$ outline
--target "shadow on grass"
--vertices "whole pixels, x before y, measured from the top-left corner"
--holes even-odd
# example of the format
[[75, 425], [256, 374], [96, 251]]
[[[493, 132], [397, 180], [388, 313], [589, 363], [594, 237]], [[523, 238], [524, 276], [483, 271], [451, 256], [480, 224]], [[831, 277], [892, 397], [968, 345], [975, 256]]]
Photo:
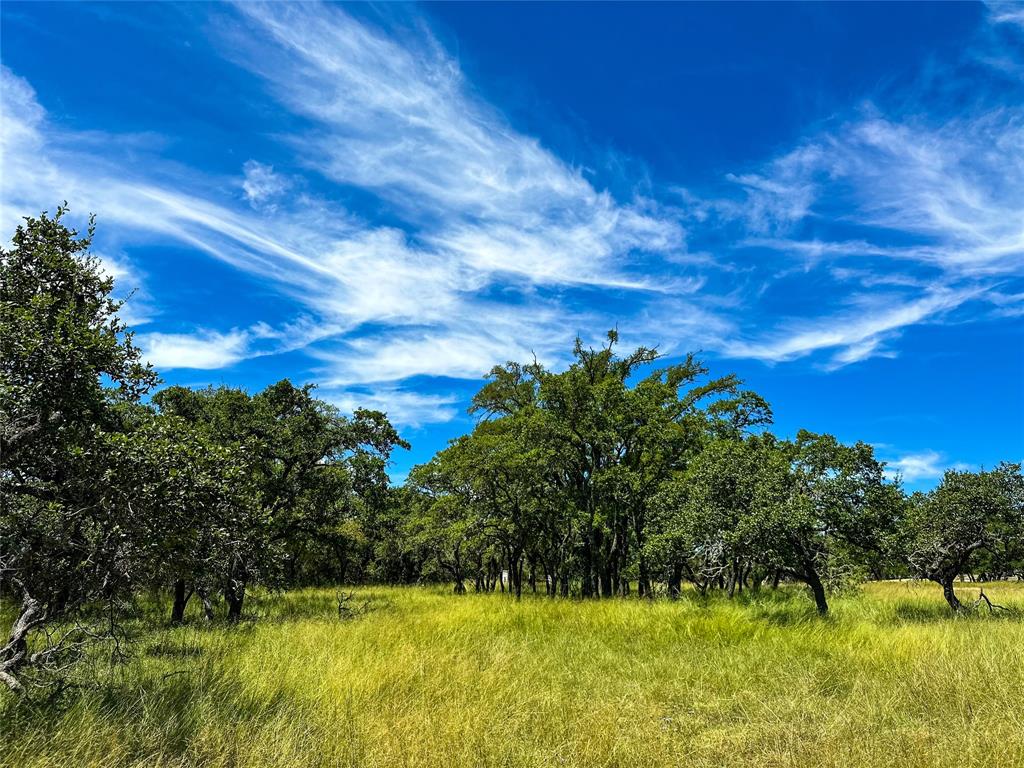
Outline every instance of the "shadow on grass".
[[247, 618], [261, 621], [282, 622], [301, 620], [349, 620], [382, 611], [391, 611], [395, 605], [389, 597], [370, 591], [352, 591], [339, 589], [332, 591], [320, 590], [297, 593], [274, 593], [263, 595], [251, 601]]
[[133, 684], [115, 683], [79, 688], [72, 699], [44, 704], [10, 700], [0, 706], [5, 742], [15, 748], [19, 741], [46, 739], [54, 754], [68, 750], [67, 733], [95, 728], [109, 732], [94, 738], [112, 748], [116, 742], [117, 764], [131, 765], [172, 764], [194, 765], [204, 763], [203, 751], [212, 749], [219, 754], [209, 756], [214, 762], [223, 757], [220, 751], [231, 744], [215, 743], [202, 748], [203, 735], [212, 732], [234, 733], [240, 726], [254, 732], [280, 716], [295, 714], [296, 702], [281, 690], [256, 694], [231, 672], [205, 662], [163, 674], [155, 670]]
[[715, 593], [704, 596], [693, 593], [684, 598], [690, 605], [703, 609], [719, 606], [741, 609], [748, 618], [781, 627], [790, 627], [826, 621], [830, 618], [818, 616], [809, 592], [796, 586], [787, 586], [779, 589], [752, 590], [737, 594], [730, 598], [724, 594]]
[[833, 618], [832, 614], [824, 616], [819, 615], [813, 605], [796, 605], [785, 608], [773, 605], [755, 605], [750, 608], [754, 619], [779, 627], [795, 627], [815, 623], [831, 622]]
[[[889, 624], [918, 623], [933, 623], [946, 621], [957, 617], [945, 603], [927, 602], [916, 600], [915, 601], [899, 602], [894, 604], [891, 611], [878, 617], [879, 622], [888, 620]], [[965, 614], [962, 618], [968, 618]]]
[[971, 595], [960, 595], [965, 610], [955, 614], [945, 603], [903, 602], [895, 604], [888, 616], [882, 614], [876, 619], [881, 623], [897, 624], [914, 623], [940, 623], [953, 620], [960, 621], [1022, 621], [1024, 614], [1017, 606], [1006, 606], [1005, 610], [998, 609], [991, 611], [984, 605], [974, 606]]
[[202, 646], [196, 643], [165, 641], [160, 641], [149, 646], [145, 650], [146, 656], [170, 658], [184, 658], [197, 657], [203, 654], [204, 650]]
[[[213, 631], [231, 627], [235, 631], [243, 633], [260, 623], [278, 623], [302, 620], [346, 620], [381, 611], [391, 610], [395, 607], [392, 599], [385, 594], [370, 590], [318, 589], [274, 592], [259, 590], [248, 593], [241, 619], [235, 625], [228, 622], [224, 607], [218, 603], [212, 620], [206, 619], [198, 600], [190, 601], [183, 621], [179, 626], [198, 631]], [[155, 594], [138, 601], [125, 621], [125, 628], [134, 634], [147, 634], [154, 631], [161, 632], [169, 628], [170, 603], [163, 594]]]
[[[942, 598], [938, 587], [933, 591], [924, 591], [919, 587], [877, 595], [864, 588], [842, 593], [829, 595], [830, 613], [824, 617], [817, 615], [809, 590], [798, 585], [790, 584], [775, 590], [762, 589], [737, 595], [733, 602], [742, 606], [754, 619], [782, 627], [827, 623], [843, 620], [858, 619], [883, 627], [910, 624], [944, 623], [951, 620], [966, 621], [1024, 621], [1024, 607], [1019, 598], [1021, 593], [1013, 589], [1003, 590], [997, 585], [958, 585], [957, 594], [966, 609], [961, 614], [954, 614]], [[987, 596], [996, 604], [1005, 603], [1004, 607], [990, 610], [984, 602], [975, 604], [980, 587], [985, 587]], [[714, 604], [714, 598], [708, 598], [702, 604]]]

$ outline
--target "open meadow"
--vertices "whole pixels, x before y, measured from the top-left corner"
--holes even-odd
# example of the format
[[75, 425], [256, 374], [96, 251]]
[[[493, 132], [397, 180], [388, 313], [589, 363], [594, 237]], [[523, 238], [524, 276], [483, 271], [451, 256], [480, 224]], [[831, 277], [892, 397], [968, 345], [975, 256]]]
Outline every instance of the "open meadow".
[[[1024, 766], [1024, 583], [986, 584], [986, 594], [1015, 611], [952, 616], [934, 583], [882, 582], [867, 584], [859, 594], [835, 598], [832, 615], [822, 619], [804, 590], [767, 591], [734, 599], [558, 601], [527, 594], [520, 603], [501, 594], [455, 596], [440, 588], [364, 588], [355, 590], [339, 617], [337, 590], [326, 589], [257, 595], [252, 604], [253, 618], [236, 627], [203, 624], [197, 610], [181, 628], [167, 628], [155, 604], [134, 626], [133, 656], [108, 685], [74, 694], [63, 711], [7, 707], [3, 714], [3, 766], [513, 766], [974, 766]], [[963, 583], [962, 597], [974, 597], [978, 588]]]

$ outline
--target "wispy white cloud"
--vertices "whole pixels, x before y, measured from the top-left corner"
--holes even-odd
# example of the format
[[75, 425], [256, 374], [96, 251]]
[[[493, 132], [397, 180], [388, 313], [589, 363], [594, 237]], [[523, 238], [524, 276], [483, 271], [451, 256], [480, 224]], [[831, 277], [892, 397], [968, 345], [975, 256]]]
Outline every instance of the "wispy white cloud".
[[[854, 307], [814, 318], [779, 319], [771, 330], [725, 345], [730, 354], [775, 361], [796, 359], [822, 349], [837, 349], [827, 367], [838, 367], [878, 355], [895, 354], [885, 343], [907, 326], [938, 321], [970, 298], [997, 305], [995, 312], [1005, 315], [1013, 297], [997, 291], [1001, 280], [1024, 278], [1024, 108], [1001, 106], [934, 125], [915, 117], [899, 120], [882, 116], [873, 107], [834, 131], [816, 135], [756, 173], [730, 179], [743, 187], [743, 203], [714, 203], [715, 210], [742, 223], [747, 234], [738, 240], [738, 247], [768, 249], [796, 262], [805, 272], [825, 265], [836, 283], [856, 283], [842, 303]], [[864, 237], [829, 239], [827, 232], [863, 231]]]
[[428, 394], [389, 387], [381, 388], [335, 391], [324, 390], [319, 393], [345, 412], [351, 412], [358, 408], [384, 411], [388, 416], [390, 421], [396, 425], [416, 428], [425, 424], [449, 421], [458, 414], [457, 398], [453, 395]]
[[150, 332], [137, 334], [136, 340], [148, 361], [159, 369], [217, 369], [227, 367], [245, 359], [275, 355], [301, 349], [335, 333], [338, 328], [317, 322], [307, 317], [302, 317], [276, 327], [260, 321], [244, 329], [233, 328], [225, 333], [201, 327], [189, 333]]
[[234, 330], [227, 333], [201, 330], [192, 334], [149, 333], [137, 335], [136, 340], [143, 351], [144, 358], [158, 369], [220, 369], [232, 365], [245, 358], [249, 341], [249, 334], [244, 331]]
[[904, 327], [936, 319], [979, 294], [979, 289], [950, 290], [942, 289], [932, 291], [920, 298], [908, 301], [880, 296], [864, 296], [856, 308], [838, 316], [829, 316], [816, 321], [802, 321], [775, 333], [774, 337], [753, 341], [735, 341], [725, 344], [726, 353], [735, 357], [751, 357], [772, 362], [778, 362], [795, 359], [823, 349], [837, 350], [827, 367], [833, 368], [860, 361], [883, 353], [883, 342], [890, 339]]
[[332, 361], [335, 378], [327, 380], [335, 385], [375, 381], [399, 381], [415, 373], [428, 376], [462, 378], [478, 378], [496, 363], [509, 359], [519, 359], [529, 352], [526, 346], [510, 344], [510, 340], [468, 330], [447, 328], [442, 330], [430, 331], [389, 332], [385, 338], [371, 336], [354, 339], [345, 344], [343, 351], [336, 355], [324, 354], [324, 360]]
[[[879, 256], [934, 265], [958, 276], [1024, 271], [1024, 110], [1001, 107], [977, 116], [945, 121], [941, 126], [930, 126], [914, 120], [898, 122], [873, 114], [815, 138], [770, 165], [763, 183], [777, 190], [782, 199], [773, 203], [776, 209], [792, 211], [791, 222], [810, 216], [918, 237], [918, 244], [897, 246], [850, 240], [748, 238], [747, 243], [814, 256]], [[781, 181], [771, 175], [784, 168]]]
[[726, 179], [743, 189], [744, 197], [741, 202], [727, 201], [716, 201], [713, 205], [728, 216], [744, 220], [751, 232], [764, 234], [784, 232], [811, 213], [812, 206], [816, 199], [818, 166], [823, 162], [822, 147], [812, 144], [808, 144], [775, 159], [759, 173], [727, 174]]
[[988, 292], [986, 299], [996, 307], [994, 314], [1003, 317], [1017, 317], [1024, 316], [1024, 292], [1016, 293], [1008, 293], [996, 290]]
[[1017, 25], [1024, 28], [1024, 6], [1019, 2], [989, 2], [988, 5], [990, 18], [993, 23]]
[[935, 451], [926, 451], [908, 454], [887, 463], [888, 474], [893, 477], [899, 476], [908, 482], [916, 482], [923, 479], [935, 479], [941, 476], [944, 470], [942, 463], [942, 455]]
[[146, 286], [146, 279], [135, 263], [122, 254], [115, 255], [93, 251], [93, 255], [99, 258], [102, 271], [114, 280], [115, 286], [114, 295], [123, 302], [118, 314], [122, 321], [132, 328], [147, 324], [155, 317], [159, 315], [159, 310]]
[[[12, 130], [4, 129], [24, 154], [46, 158], [41, 168], [24, 166], [4, 182], [4, 203], [20, 211], [37, 209], [54, 195], [68, 196], [79, 208], [99, 211], [103, 220], [148, 237], [182, 241], [240, 269], [262, 276], [303, 305], [319, 329], [308, 340], [326, 342], [312, 352], [329, 367], [321, 373], [335, 386], [402, 379], [417, 375], [477, 378], [495, 363], [520, 356], [538, 343], [566, 350], [580, 318], [562, 295], [537, 293], [537, 287], [601, 288], [643, 295], [692, 295], [703, 283], [686, 267], [652, 280], [640, 269], [647, 259], [679, 255], [685, 246], [679, 221], [649, 200], [617, 201], [529, 137], [518, 133], [464, 82], [456, 64], [422, 28], [400, 43], [333, 7], [247, 4], [239, 9], [252, 25], [227, 43], [229, 53], [265, 77], [285, 107], [316, 122], [316, 129], [286, 138], [304, 164], [336, 183], [358, 187], [380, 197], [406, 224], [405, 228], [375, 226], [332, 204], [301, 195], [270, 166], [251, 160], [243, 167], [242, 193], [259, 215], [235, 208], [216, 196], [217, 182], [179, 168], [167, 168], [155, 157], [144, 176], [84, 149], [80, 138], [53, 128], [29, 87], [21, 79]], [[267, 345], [254, 344], [252, 332], [197, 330], [192, 334], [147, 334], [153, 361], [168, 367], [212, 367], [266, 352]], [[603, 328], [635, 312], [632, 301], [613, 317], [593, 318]]]
[[673, 218], [660, 215], [650, 200], [621, 203], [593, 187], [578, 168], [569, 166], [530, 137], [517, 132], [495, 109], [475, 95], [455, 62], [423, 27], [396, 39], [357, 21], [340, 8], [313, 5], [244, 3], [239, 6], [257, 35], [233, 36], [231, 52], [243, 65], [264, 76], [279, 99], [292, 111], [315, 121], [319, 128], [292, 141], [308, 165], [336, 182], [374, 191], [418, 228], [420, 238], [435, 250], [452, 255], [479, 274], [512, 273], [535, 283], [617, 285], [632, 283], [622, 273], [634, 251], [667, 252], [683, 248], [683, 231]]
[[[35, 91], [26, 80], [16, 75], [5, 65], [0, 64], [0, 151], [0, 178], [4, 192], [0, 198], [0, 224], [6, 233], [13, 231], [27, 212], [38, 212], [33, 193], [39, 187], [56, 186], [60, 180], [55, 168], [47, 161], [41, 131], [46, 115], [45, 111], [38, 102]], [[45, 203], [51, 209], [59, 199]]]
[[[213, 329], [200, 317], [193, 328], [140, 336], [158, 366], [215, 369], [255, 356], [306, 347], [320, 377], [339, 398], [394, 396], [408, 420], [444, 419], [453, 413], [441, 395], [418, 399], [397, 384], [415, 376], [477, 378], [496, 362], [532, 356], [557, 364], [574, 334], [619, 324], [628, 338], [674, 352], [696, 347], [773, 362], [827, 358], [826, 369], [898, 352], [900, 335], [909, 326], [946, 321], [971, 301], [988, 302], [1003, 315], [1017, 311], [1021, 289], [1001, 283], [1024, 273], [1024, 121], [1019, 107], [977, 108], [953, 120], [907, 109], [896, 115], [868, 106], [844, 122], [816, 130], [776, 157], [726, 176], [731, 194], [699, 196], [684, 191], [674, 204], [638, 195], [618, 198], [514, 125], [483, 99], [422, 22], [384, 31], [332, 5], [244, 3], [215, 36], [225, 55], [262, 79], [280, 107], [295, 115], [293, 134], [273, 137], [290, 157], [287, 176], [253, 159], [231, 178], [218, 178], [162, 161], [158, 139], [70, 132], [52, 123], [28, 83], [3, 68], [1, 227], [66, 197], [78, 211], [93, 211], [133, 242], [184, 243], [255, 276], [290, 298], [301, 321], [275, 329], [246, 316], [233, 328]], [[832, 301], [791, 312], [760, 309], [756, 300], [786, 272], [786, 260], [809, 273], [824, 266], [837, 289]], [[353, 188], [388, 212], [388, 226], [364, 220], [334, 201]], [[694, 233], [727, 232], [708, 252], [688, 254], [685, 224]], [[148, 161], [129, 165], [104, 147], [127, 142]], [[1013, 8], [992, 7], [993, 22], [1013, 22]], [[327, 187], [323, 199], [307, 192]]]
[[273, 166], [263, 164], [253, 160], [248, 160], [243, 166], [243, 178], [241, 185], [245, 198], [253, 208], [273, 211], [276, 207], [276, 200], [289, 189], [290, 183], [287, 179], [274, 171]]
[[972, 468], [963, 462], [949, 462], [942, 453], [932, 450], [924, 451], [908, 453], [891, 460], [886, 461], [886, 472], [889, 477], [894, 478], [899, 477], [909, 483], [916, 483], [923, 480], [939, 480], [948, 468], [964, 472]]

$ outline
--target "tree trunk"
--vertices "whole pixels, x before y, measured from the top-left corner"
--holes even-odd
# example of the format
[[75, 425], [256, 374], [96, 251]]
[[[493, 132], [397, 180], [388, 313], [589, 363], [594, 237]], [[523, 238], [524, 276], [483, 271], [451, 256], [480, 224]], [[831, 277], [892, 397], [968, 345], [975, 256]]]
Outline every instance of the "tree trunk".
[[174, 595], [170, 620], [172, 625], [178, 625], [183, 622], [185, 609], [193, 591], [188, 589], [186, 583], [183, 579], [177, 579], [174, 584]]
[[595, 539], [599, 534], [594, 529], [594, 513], [591, 509], [586, 535], [581, 574], [581, 597], [588, 598], [594, 596], [596, 585], [594, 562]]
[[205, 621], [210, 622], [214, 621], [215, 615], [214, 611], [208, 590], [205, 587], [197, 590], [202, 603]]
[[227, 618], [230, 623], [237, 623], [241, 618], [243, 605], [245, 594], [245, 583], [241, 581], [233, 581], [225, 591], [225, 597], [228, 607], [228, 611]]
[[645, 530], [646, 517], [642, 510], [634, 513], [634, 527], [636, 548], [638, 555], [638, 596], [652, 598], [653, 594], [651, 585], [650, 570], [645, 551], [645, 545], [646, 539]]
[[28, 633], [45, 619], [45, 613], [42, 604], [38, 601], [26, 594], [23, 600], [20, 614], [12, 627], [7, 644], [0, 649], [0, 679], [12, 692], [19, 693], [23, 692], [23, 687], [17, 676], [17, 672], [28, 660]]
[[599, 564], [598, 571], [598, 597], [611, 597], [611, 591], [614, 585], [611, 573], [610, 550], [606, 551], [604, 561]]
[[521, 552], [510, 548], [507, 551], [509, 587], [508, 591], [510, 595], [514, 594], [517, 600], [521, 598], [523, 577], [523, 565]]
[[347, 555], [338, 562], [338, 581], [343, 584], [346, 583], [350, 560]]
[[465, 594], [464, 575], [461, 557], [461, 545], [455, 548], [453, 559], [453, 565], [454, 591], [455, 594]]
[[681, 594], [681, 589], [683, 573], [683, 568], [681, 563], [673, 563], [668, 582], [668, 593], [670, 598], [674, 600], [679, 598]]
[[955, 593], [954, 588], [954, 583], [955, 575], [951, 573], [944, 574], [937, 580], [941, 585], [943, 589], [943, 595], [952, 611], [957, 612], [962, 611], [962, 605]]
[[651, 588], [649, 571], [647, 561], [645, 556], [642, 553], [639, 558], [638, 594], [641, 597], [653, 597]]
[[817, 610], [820, 615], [827, 615], [829, 608], [824, 587], [816, 571], [813, 568], [808, 570], [805, 576], [805, 580], [812, 592], [815, 602]]

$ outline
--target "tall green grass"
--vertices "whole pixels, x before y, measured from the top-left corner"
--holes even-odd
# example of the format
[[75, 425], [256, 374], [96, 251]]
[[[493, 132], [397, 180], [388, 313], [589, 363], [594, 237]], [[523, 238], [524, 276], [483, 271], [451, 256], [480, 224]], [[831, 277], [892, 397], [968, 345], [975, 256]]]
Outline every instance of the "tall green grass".
[[[517, 603], [500, 594], [455, 596], [439, 589], [374, 588], [357, 590], [355, 600], [369, 603], [355, 618], [340, 620], [333, 589], [258, 596], [255, 620], [236, 628], [193, 622], [175, 630], [141, 622], [134, 657], [105, 687], [82, 692], [61, 712], [2, 704], [0, 762], [6, 766], [468, 766], [887, 766], [1024, 766], [1024, 622], [1020, 614], [951, 618], [936, 588], [925, 584], [875, 583], [859, 595], [835, 599], [833, 616], [820, 620], [804, 593], [784, 590], [730, 600], [556, 602], [530, 595]], [[1024, 611], [1024, 584], [1001, 584], [985, 589], [997, 601]]]

